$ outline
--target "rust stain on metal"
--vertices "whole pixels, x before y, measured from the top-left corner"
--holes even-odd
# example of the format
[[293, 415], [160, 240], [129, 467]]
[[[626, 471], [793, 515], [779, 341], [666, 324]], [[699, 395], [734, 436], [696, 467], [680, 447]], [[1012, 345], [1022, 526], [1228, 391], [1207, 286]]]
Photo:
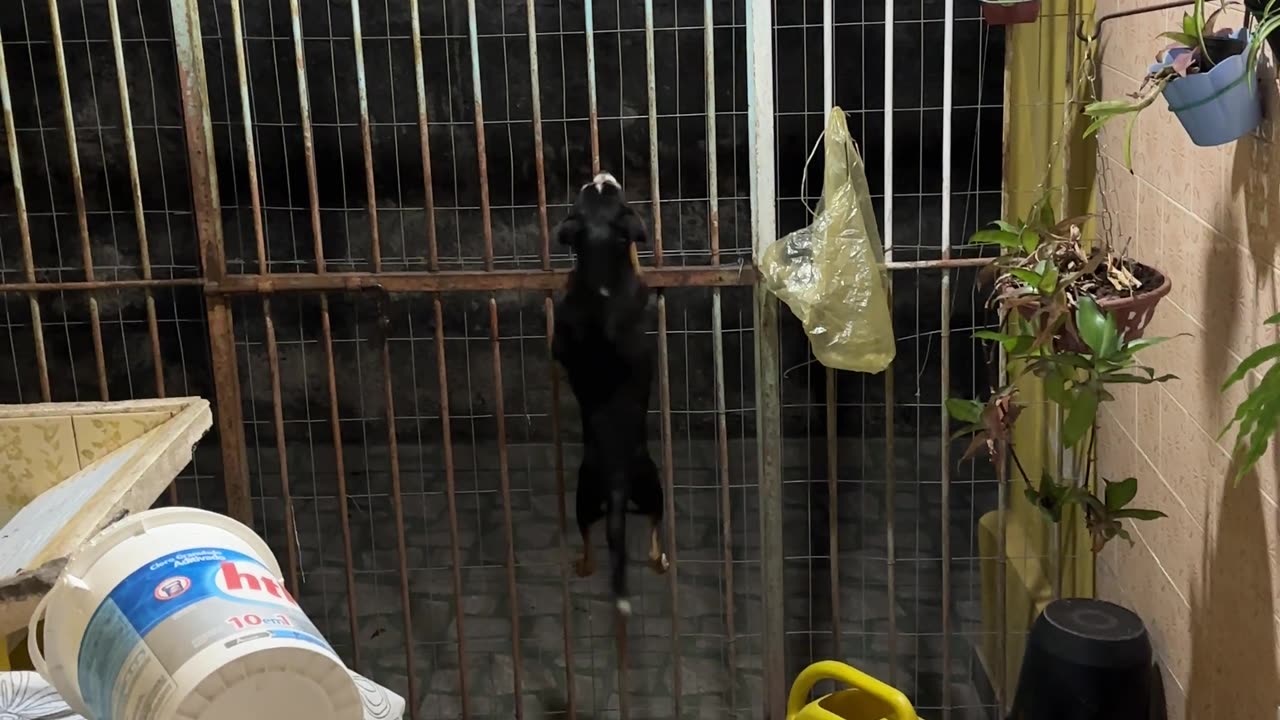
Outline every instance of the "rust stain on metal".
[[[398, 440], [392, 379], [390, 344], [388, 328], [390, 321], [385, 312], [385, 293], [378, 293], [379, 328], [386, 422], [388, 429], [388, 448], [390, 463], [392, 499], [399, 567], [403, 633], [407, 680], [407, 687], [411, 718], [418, 718], [417, 681], [413, 648], [415, 635], [413, 629], [412, 606], [410, 597], [407, 546], [401, 476], [398, 455]], [[353, 10], [358, 4], [353, 0]]]
[[[722, 302], [720, 287], [712, 290], [713, 367], [720, 488], [721, 540], [723, 559], [726, 642], [729, 676], [737, 678], [736, 628], [734, 590], [731, 479], [729, 475], [727, 408], [725, 393]], [[731, 683], [729, 689], [730, 707], [736, 707], [736, 683]]]
[[290, 591], [296, 598], [300, 590], [298, 583], [298, 554], [296, 520], [292, 500], [288, 469], [288, 454], [285, 440], [281, 383], [278, 347], [274, 321], [271, 311], [269, 298], [263, 298], [264, 321], [272, 399], [272, 417], [281, 479], [280, 484], [281, 498], [284, 508], [284, 514], [287, 558], [286, 565]]
[[512, 638], [513, 690], [515, 701], [515, 720], [523, 720], [523, 711], [520, 615], [516, 574], [516, 558], [505, 415], [505, 406], [497, 303], [494, 297], [490, 295], [489, 304], [490, 339], [495, 389], [494, 395], [499, 474], [506, 545], [506, 573], [508, 596], [511, 609]]
[[[221, 283], [206, 283], [206, 292], [212, 295], [307, 292], [353, 292], [379, 287], [390, 293], [524, 290], [562, 290], [570, 270], [560, 269], [549, 271], [528, 269], [522, 270], [421, 272], [385, 272], [376, 274], [359, 272], [309, 273], [284, 273], [265, 275], [235, 275], [226, 277]], [[757, 273], [751, 265], [723, 265], [718, 267], [694, 266], [651, 268], [645, 271], [645, 284], [656, 288], [683, 287], [748, 286], [754, 282]]]
[[438, 387], [442, 433], [442, 452], [445, 466], [446, 492], [450, 538], [452, 585], [457, 635], [457, 649], [459, 673], [458, 687], [461, 700], [462, 720], [470, 720], [471, 712], [468, 685], [466, 639], [463, 610], [461, 569], [462, 561], [459, 543], [459, 524], [457, 506], [455, 469], [452, 448], [453, 443], [450, 412], [448, 377], [444, 337], [444, 320], [440, 295], [434, 297], [434, 319], [436, 356], [438, 372]]
[[[378, 273], [382, 268], [381, 250], [372, 148], [371, 128], [363, 48], [362, 32], [359, 0], [350, 0], [353, 31], [353, 42], [355, 53], [363, 159], [364, 159], [367, 210], [369, 218], [373, 270]], [[412, 703], [410, 708], [415, 719], [417, 715], [417, 703]]]
[[[81, 257], [86, 281], [93, 282], [95, 277], [82, 175], [79, 159], [74, 116], [72, 108], [67, 69], [57, 0], [48, 0], [53, 51], [58, 80], [68, 152], [68, 157], [80, 239]], [[109, 397], [99, 304], [94, 294], [87, 294], [96, 373], [101, 401], [108, 401]]]
[[563, 448], [560, 433], [560, 375], [557, 363], [552, 355], [555, 321], [554, 299], [549, 291], [544, 300], [546, 347], [551, 385], [551, 403], [550, 416], [557, 495], [559, 561], [561, 582], [563, 647], [565, 662], [567, 720], [576, 720], [576, 698], [572, 640], [573, 613], [569, 590], [569, 569], [571, 560], [566, 539], [568, 531], [567, 498]]
[[[674, 462], [667, 311], [664, 292], [658, 294], [658, 355], [660, 424], [665, 512], [666, 550], [669, 560], [668, 581], [672, 608], [679, 608], [678, 585], [678, 555], [676, 537]], [[671, 617], [672, 629], [672, 659], [673, 717], [683, 717], [680, 711], [682, 694], [682, 669], [679, 614], [674, 612]]]
[[[0, 105], [3, 111], [3, 119], [15, 197], [15, 204], [19, 229], [25, 285], [36, 286], [32, 244], [15, 125], [2, 37], [0, 37]], [[40, 307], [34, 294], [29, 294], [28, 300], [31, 317], [35, 355], [42, 402], [50, 402], [51, 395]], [[0, 290], [14, 287], [0, 285]]]
[[[660, 168], [658, 146], [658, 124], [653, 0], [644, 0], [644, 24], [648, 112], [648, 136], [650, 171], [650, 187], [652, 216], [654, 237], [653, 242], [654, 263], [658, 268], [664, 265], [661, 207]], [[718, 265], [718, 257], [712, 263]]]
[[[541, 244], [541, 265], [543, 270], [550, 270], [550, 236], [548, 218], [544, 143], [542, 121], [540, 78], [536, 24], [535, 2], [526, 2], [527, 35], [529, 46], [529, 53], [532, 111], [532, 122], [534, 137], [535, 169], [537, 180], [538, 213]], [[571, 712], [570, 720], [574, 720]]]
[[423, 57], [419, 0], [410, 0], [413, 50], [421, 156], [425, 193], [425, 207], [427, 226], [428, 266], [431, 271], [438, 270], [438, 246], [429, 134], [429, 118], [426, 98], [425, 77], [425, 67]]

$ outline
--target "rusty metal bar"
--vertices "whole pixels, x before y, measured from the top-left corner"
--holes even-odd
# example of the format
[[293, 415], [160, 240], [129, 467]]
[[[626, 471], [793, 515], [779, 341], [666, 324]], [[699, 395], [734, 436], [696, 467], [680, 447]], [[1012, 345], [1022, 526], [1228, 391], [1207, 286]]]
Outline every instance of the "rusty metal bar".
[[[650, 189], [653, 223], [653, 249], [654, 265], [661, 268], [664, 264], [661, 207], [660, 166], [658, 147], [658, 128], [656, 76], [653, 0], [644, 0], [644, 25], [646, 56], [647, 97], [648, 109], [648, 132], [650, 175]], [[713, 264], [718, 264], [718, 258], [713, 258]]]
[[[284, 426], [282, 391], [277, 336], [269, 298], [264, 296], [262, 303], [272, 398], [273, 429], [275, 436], [280, 476], [282, 502], [284, 507], [287, 550], [287, 569], [291, 592], [298, 593], [298, 568], [299, 550], [297, 544], [296, 517], [292, 500]], [[256, 151], [252, 131], [253, 123], [248, 91], [247, 69], [240, 1], [232, 0], [231, 7], [233, 34], [241, 102], [248, 177], [257, 260], [260, 273], [267, 273], [269, 269], [261, 210], [260, 188], [258, 179]]]
[[435, 219], [435, 206], [429, 134], [429, 118], [426, 98], [425, 77], [425, 66], [423, 58], [419, 0], [410, 0], [415, 79], [417, 95], [418, 120], [425, 195], [425, 209], [427, 224], [428, 266], [431, 271], [438, 270], [438, 252], [437, 229]]
[[528, 36], [532, 111], [532, 124], [534, 136], [535, 170], [537, 177], [537, 189], [539, 224], [541, 243], [541, 266], [543, 270], [551, 270], [550, 251], [550, 235], [548, 217], [544, 143], [542, 121], [540, 78], [535, 6], [535, 2], [526, 2], [526, 15]]
[[[52, 44], [64, 119], [64, 130], [67, 140], [68, 156], [80, 238], [81, 255], [86, 281], [93, 282], [95, 278], [84, 191], [76, 137], [75, 120], [72, 107], [60, 19], [57, 0], [48, 0], [52, 38]], [[101, 400], [108, 401], [109, 395], [99, 307], [96, 296], [89, 292], [86, 297], [88, 303], [95, 364]]]
[[[212, 127], [207, 101], [207, 86], [197, 0], [170, 0], [180, 87], [183, 101], [184, 125], [194, 211], [204, 278], [216, 282], [225, 277], [226, 269]], [[233, 314], [226, 298], [209, 297], [206, 306], [219, 433], [222, 452], [224, 481], [229, 515], [246, 524], [253, 522], [234, 332]]]
[[[151, 258], [142, 197], [141, 186], [130, 99], [117, 4], [119, 0], [107, 0], [122, 117], [123, 131], [141, 259], [141, 268], [143, 279], [152, 280]], [[163, 398], [166, 394], [163, 363], [159, 340], [157, 311], [153, 292], [149, 288], [145, 290], [145, 309], [150, 340], [157, 397]], [[171, 485], [171, 499], [176, 505], [175, 487]]]
[[590, 143], [592, 167], [593, 175], [601, 172], [598, 120], [599, 117], [597, 95], [594, 20], [594, 0], [585, 0], [584, 4], [585, 36], [587, 68], [587, 79]]
[[[402, 628], [405, 652], [409, 715], [414, 720], [419, 717], [419, 708], [414, 653], [414, 633], [407, 558], [407, 545], [401, 477], [398, 454], [398, 441], [391, 367], [390, 343], [388, 330], [389, 320], [382, 312], [386, 309], [380, 307], [379, 328], [381, 339], [381, 355], [386, 421], [388, 428], [388, 450], [390, 462], [392, 501], [395, 525], [400, 578], [400, 590], [402, 610]], [[352, 0], [353, 13], [358, 13], [358, 0]], [[379, 303], [386, 299], [379, 295]]]
[[1102, 23], [1107, 21], [1132, 16], [1193, 5], [1195, 0], [1172, 0], [1174, 1], [1141, 6], [1104, 14], [1096, 18], [1093, 24], [1093, 32], [1087, 35], [1085, 34], [1085, 21], [1081, 20], [1078, 24], [1074, 23], [1077, 37], [1081, 42], [1089, 43], [1100, 37]]
[[576, 720], [576, 698], [572, 640], [573, 634], [572, 628], [573, 612], [569, 591], [569, 575], [570, 553], [565, 539], [568, 531], [567, 492], [562, 441], [560, 435], [560, 377], [552, 351], [555, 321], [555, 312], [553, 296], [549, 292], [543, 301], [546, 320], [546, 346], [551, 385], [551, 405], [550, 416], [557, 494], [559, 559], [561, 581], [563, 648], [565, 659], [567, 720]]
[[725, 394], [722, 305], [721, 288], [714, 288], [712, 298], [712, 331], [716, 420], [720, 490], [721, 538], [723, 559], [726, 639], [729, 676], [732, 680], [729, 688], [730, 708], [736, 708], [737, 662], [733, 559], [731, 484], [729, 472], [727, 413]]
[[468, 30], [470, 41], [475, 126], [480, 195], [480, 207], [482, 218], [482, 229], [484, 244], [484, 269], [491, 272], [494, 268], [494, 250], [487, 161], [486, 138], [484, 122], [479, 40], [475, 0], [467, 0]]
[[[359, 672], [360, 648], [354, 565], [349, 514], [347, 480], [345, 472], [345, 455], [341, 428], [331, 321], [327, 294], [320, 294], [321, 334], [325, 355], [331, 433], [335, 456], [335, 469], [338, 485], [338, 500], [343, 539], [344, 562], [348, 592], [349, 619], [352, 636], [352, 668]], [[310, 216], [317, 276], [324, 276], [326, 265], [320, 221], [314, 138], [306, 70], [299, 0], [289, 0], [301, 124], [309, 196]]]
[[[399, 567], [402, 614], [402, 629], [405, 653], [409, 713], [412, 720], [417, 720], [420, 711], [418, 700], [414, 652], [414, 638], [402, 486], [398, 452], [398, 439], [391, 368], [391, 358], [388, 328], [390, 321], [385, 314], [385, 293], [378, 293], [379, 326], [386, 420], [388, 431], [388, 449], [390, 465], [392, 500]], [[381, 243], [372, 149], [372, 136], [368, 99], [359, 0], [350, 0], [362, 143], [373, 268], [375, 275], [382, 270]]]
[[362, 149], [364, 161], [366, 191], [369, 220], [373, 269], [375, 273], [381, 271], [381, 249], [372, 150], [372, 134], [368, 100], [359, 0], [350, 0], [358, 95]]
[[[552, 271], [530, 270], [460, 271], [432, 273], [425, 272], [347, 273], [250, 275], [229, 276], [222, 282], [205, 286], [211, 294], [251, 294], [289, 292], [341, 291], [357, 291], [380, 288], [390, 293], [415, 292], [492, 291], [515, 290], [558, 290], [563, 288], [569, 269], [558, 269]], [[698, 287], [751, 285], [756, 273], [749, 265], [713, 267], [679, 267], [645, 270], [645, 283], [652, 287]]]
[[0, 285], [0, 293], [15, 293], [70, 292], [108, 289], [113, 290], [166, 288], [179, 287], [205, 287], [207, 282], [205, 278], [194, 277], [190, 278], [107, 280], [51, 282], [35, 282], [33, 271], [27, 283], [11, 283]]
[[[15, 203], [21, 243], [25, 285], [36, 285], [32, 245], [13, 110], [13, 105], [8, 81], [7, 64], [3, 47], [3, 38], [0, 36], [0, 105], [2, 109], [11, 172], [15, 195]], [[27, 291], [32, 324], [33, 338], [37, 371], [42, 401], [47, 402], [52, 400], [40, 307], [34, 294]], [[0, 289], [14, 286], [0, 285]]]
[[503, 508], [503, 516], [506, 539], [506, 567], [508, 598], [511, 610], [512, 636], [513, 687], [516, 720], [523, 720], [522, 676], [523, 672], [521, 657], [520, 608], [518, 596], [514, 531], [505, 414], [504, 385], [502, 375], [501, 352], [497, 305], [496, 299], [491, 296], [489, 302], [490, 336], [495, 388], [495, 413], [498, 448], [499, 477]]
[[720, 262], [719, 211], [718, 183], [719, 185], [716, 116], [716, 98], [713, 0], [704, 0], [704, 62], [706, 118], [706, 134], [708, 185], [708, 225], [711, 262], [714, 266]]
[[458, 687], [461, 698], [462, 720], [471, 720], [470, 696], [468, 690], [467, 657], [461, 573], [462, 559], [459, 544], [459, 527], [449, 395], [449, 388], [444, 336], [444, 322], [441, 299], [438, 293], [434, 299], [434, 314], [435, 342], [438, 373], [438, 389], [442, 430], [442, 451], [444, 463], [450, 539], [452, 585], [456, 632], [459, 675]]
[[660, 423], [664, 495], [664, 508], [666, 547], [669, 562], [668, 577], [672, 611], [672, 660], [673, 718], [683, 717], [680, 711], [682, 695], [682, 662], [680, 638], [678, 580], [678, 558], [675, 511], [674, 454], [673, 442], [667, 307], [664, 294], [659, 292], [657, 309], [658, 317], [658, 356]]

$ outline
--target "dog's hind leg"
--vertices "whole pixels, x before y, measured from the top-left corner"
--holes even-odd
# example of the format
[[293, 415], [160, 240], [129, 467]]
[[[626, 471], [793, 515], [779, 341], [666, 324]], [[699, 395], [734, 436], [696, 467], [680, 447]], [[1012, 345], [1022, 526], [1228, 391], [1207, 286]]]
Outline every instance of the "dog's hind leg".
[[610, 584], [619, 614], [625, 617], [631, 615], [631, 606], [627, 590], [626, 518], [627, 494], [624, 471], [610, 479], [609, 501], [606, 514], [608, 547], [610, 558]]
[[648, 565], [656, 574], [663, 574], [668, 571], [670, 565], [667, 554], [663, 550], [661, 540], [661, 527], [664, 511], [664, 495], [657, 466], [646, 453], [633, 467], [631, 493], [632, 501], [640, 512], [650, 518], [650, 541], [648, 555]]
[[591, 539], [591, 529], [605, 513], [604, 500], [601, 494], [603, 478], [585, 463], [579, 469], [579, 482], [575, 498], [577, 522], [582, 542], [582, 554], [574, 564], [576, 574], [580, 577], [587, 577], [595, 573], [596, 566]]

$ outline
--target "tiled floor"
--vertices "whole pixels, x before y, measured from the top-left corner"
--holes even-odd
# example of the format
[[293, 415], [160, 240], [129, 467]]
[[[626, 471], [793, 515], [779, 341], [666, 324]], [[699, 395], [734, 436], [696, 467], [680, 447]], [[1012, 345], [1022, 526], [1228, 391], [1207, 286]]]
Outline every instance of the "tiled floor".
[[[571, 679], [574, 713], [585, 718], [618, 716], [620, 692], [613, 618], [604, 578], [603, 532], [596, 532], [602, 570], [586, 580], [573, 576], [561, 554], [555, 474], [548, 447], [512, 446], [509, 467], [516, 594], [508, 592], [506, 527], [496, 455], [487, 447], [458, 459], [458, 543], [468, 708], [473, 717], [513, 717], [515, 707], [512, 623], [518, 621], [522, 712], [525, 717], [561, 715], [569, 711]], [[976, 521], [995, 505], [995, 483], [974, 480], [972, 467], [954, 471], [951, 489], [951, 667], [943, 671], [940, 469], [936, 440], [931, 448], [899, 441], [895, 460], [893, 597], [890, 593], [883, 452], [862, 442], [839, 471], [840, 658], [902, 688], [928, 717], [941, 716], [944, 682], [950, 684], [951, 718], [992, 718], [972, 682], [981, 613]], [[695, 446], [676, 461], [676, 608], [673, 613], [671, 576], [657, 576], [643, 566], [646, 523], [638, 517], [629, 524], [635, 613], [628, 626], [628, 713], [631, 718], [669, 718], [678, 715], [760, 717], [763, 668], [759, 638], [764, 608], [760, 581], [758, 500], [754, 484], [754, 447], [736, 442], [731, 448], [729, 501], [733, 560], [733, 638], [726, 624], [721, 499], [713, 446]], [[331, 470], [325, 475], [323, 448], [289, 460], [305, 580], [299, 594], [309, 613], [348, 661], [358, 645], [360, 671], [403, 694], [409, 690], [395, 518], [383, 451], [354, 448], [347, 453], [357, 626], [355, 643], [351, 640], [341, 527]], [[400, 452], [415, 686], [421, 718], [460, 718], [463, 699], [457, 641], [459, 633], [453, 589], [451, 536], [442, 464], [426, 450]], [[789, 679], [811, 661], [833, 657], [826, 480], [810, 480], [804, 446], [788, 444], [784, 453], [784, 510], [786, 670]], [[269, 463], [262, 463], [267, 498], [258, 502], [259, 522], [276, 548], [283, 546], [280, 508]], [[569, 588], [571, 664], [566, 663], [563, 582]], [[575, 448], [566, 448], [567, 483], [574, 485]], [[575, 531], [563, 539], [571, 556], [579, 550]], [[890, 654], [889, 617], [895, 617], [896, 648]]]

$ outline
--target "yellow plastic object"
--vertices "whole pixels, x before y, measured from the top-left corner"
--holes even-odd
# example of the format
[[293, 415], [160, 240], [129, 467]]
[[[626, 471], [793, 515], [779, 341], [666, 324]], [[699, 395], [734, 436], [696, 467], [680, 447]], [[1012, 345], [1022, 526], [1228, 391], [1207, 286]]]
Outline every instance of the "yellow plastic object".
[[[813, 664], [801, 672], [792, 687], [789, 695], [786, 720], [919, 720], [913, 708], [902, 692], [845, 664], [834, 661], [822, 661]], [[805, 702], [815, 684], [824, 680], [831, 680], [851, 687], [824, 696], [812, 702]]]
[[822, 198], [812, 223], [765, 247], [757, 261], [767, 289], [785, 302], [802, 323], [819, 363], [834, 369], [872, 373], [884, 372], [896, 355], [882, 247], [862, 161], [849, 134], [843, 111], [837, 106], [830, 111], [824, 142], [824, 180]]

